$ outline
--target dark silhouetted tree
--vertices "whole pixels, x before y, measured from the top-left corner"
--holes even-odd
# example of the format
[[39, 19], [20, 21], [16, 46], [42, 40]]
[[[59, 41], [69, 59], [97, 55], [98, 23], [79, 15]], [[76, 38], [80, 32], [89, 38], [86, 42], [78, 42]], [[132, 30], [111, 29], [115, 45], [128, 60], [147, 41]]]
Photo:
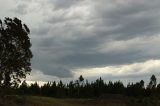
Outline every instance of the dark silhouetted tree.
[[57, 96], [60, 97], [64, 97], [65, 95], [65, 86], [61, 80], [60, 80], [58, 84], [57, 85]]
[[148, 87], [150, 89], [155, 89], [157, 83], [155, 75], [152, 75], [150, 79], [150, 81]]
[[41, 94], [45, 96], [52, 96], [51, 91], [51, 83], [49, 82], [45, 84], [41, 87]]
[[73, 81], [70, 81], [69, 85], [68, 86], [69, 91], [67, 92], [69, 92], [69, 96], [72, 96], [70, 97], [74, 96], [74, 85]]
[[25, 80], [24, 80], [21, 85], [20, 84], [19, 90], [21, 94], [25, 94], [29, 93], [28, 90], [28, 86]]
[[157, 94], [160, 94], [160, 84], [158, 84], [157, 87]]
[[79, 80], [79, 82], [83, 84], [84, 79], [82, 75], [80, 75]]
[[5, 18], [5, 20], [4, 21], [0, 21], [0, 81], [1, 85], [5, 85], [5, 87], [9, 87], [15, 83], [15, 82], [19, 83], [21, 79], [26, 77], [26, 74], [30, 73], [31, 69], [31, 63], [30, 61], [32, 57], [32, 53], [30, 49], [31, 46], [30, 39], [28, 36], [30, 33], [30, 31], [28, 27], [24, 24], [22, 24], [21, 20], [20, 20], [17, 18], [12, 19], [10, 18]]
[[140, 88], [145, 88], [144, 85], [144, 81], [142, 79], [140, 82]]
[[30, 94], [37, 95], [41, 94], [40, 93], [40, 88], [38, 84], [37, 83], [36, 81], [33, 85], [32, 83], [31, 86], [30, 85], [29, 90]]
[[79, 98], [80, 95], [80, 90], [82, 86], [83, 88], [83, 83], [84, 79], [82, 75], [79, 75], [81, 76], [77, 79], [79, 80], [76, 80], [75, 84], [77, 88], [77, 94]]

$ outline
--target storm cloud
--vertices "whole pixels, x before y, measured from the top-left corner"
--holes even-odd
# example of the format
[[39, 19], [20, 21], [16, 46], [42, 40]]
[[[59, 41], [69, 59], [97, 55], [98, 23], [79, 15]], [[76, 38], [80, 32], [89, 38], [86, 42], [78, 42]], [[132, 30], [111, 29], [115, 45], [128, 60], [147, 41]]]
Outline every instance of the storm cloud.
[[[138, 63], [145, 63], [151, 60], [160, 60], [160, 29], [160, 0], [154, 0], [153, 1], [147, 0], [114, 0], [68, 0], [20, 0], [22, 1], [14, 0], [2, 0], [0, 3], [0, 13], [2, 14], [0, 17], [2, 20], [5, 17], [18, 17], [25, 23], [29, 26], [31, 32], [30, 36], [32, 45], [32, 49], [34, 56], [32, 60], [33, 74], [35, 70], [39, 70], [43, 75], [48, 75], [59, 78], [73, 78], [80, 70], [97, 68], [114, 67], [118, 67], [122, 65], [130, 65]], [[139, 75], [133, 73], [138, 70], [142, 70], [142, 68], [134, 68], [132, 74], [128, 75], [128, 77]], [[141, 73], [141, 75], [146, 75], [145, 72], [150, 71], [156, 74], [154, 70], [149, 68]], [[125, 71], [122, 76], [127, 76]], [[114, 79], [114, 74], [107, 78], [113, 77]], [[86, 73], [84, 72], [79, 74]]]

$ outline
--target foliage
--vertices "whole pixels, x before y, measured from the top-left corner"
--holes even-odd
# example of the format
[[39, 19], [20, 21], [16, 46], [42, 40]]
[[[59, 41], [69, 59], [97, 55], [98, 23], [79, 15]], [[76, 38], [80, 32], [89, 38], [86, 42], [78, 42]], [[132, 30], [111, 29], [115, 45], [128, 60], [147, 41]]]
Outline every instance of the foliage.
[[[55, 97], [66, 97], [79, 98], [83, 98], [100, 97], [106, 95], [121, 95], [135, 97], [149, 97], [153, 95], [160, 96], [160, 84], [158, 84], [158, 86], [153, 89], [149, 89], [147, 86], [145, 89], [144, 82], [143, 80], [142, 80], [134, 84], [135, 83], [130, 83], [125, 87], [121, 81], [118, 81], [114, 82], [110, 81], [107, 83], [105, 83], [101, 77], [95, 81], [93, 82], [88, 82], [88, 80], [87, 79], [85, 83], [84, 80], [83, 76], [82, 75], [74, 82], [75, 81], [70, 81], [69, 84], [65, 84], [61, 81], [60, 80], [57, 84], [54, 80], [54, 82], [49, 82], [40, 87], [35, 81], [35, 84], [31, 84], [31, 86], [27, 86], [26, 83], [22, 83], [22, 84], [18, 89], [18, 90], [27, 92], [26, 93], [22, 93], [21, 91], [21, 94], [37, 95]], [[83, 80], [80, 81], [80, 78], [83, 78]], [[83, 81], [83, 84], [80, 83]], [[152, 80], [152, 77], [151, 78]]]
[[1, 87], [3, 84], [4, 86], [9, 87], [13, 85], [15, 85], [20, 82], [21, 78], [25, 78], [27, 73], [28, 74], [29, 74], [31, 70], [31, 65], [30, 61], [32, 57], [32, 53], [30, 49], [31, 45], [30, 40], [28, 36], [30, 32], [30, 31], [26, 24], [22, 24], [21, 20], [20, 20], [17, 18], [12, 19], [10, 18], [5, 18], [4, 22], [0, 20], [0, 83]]

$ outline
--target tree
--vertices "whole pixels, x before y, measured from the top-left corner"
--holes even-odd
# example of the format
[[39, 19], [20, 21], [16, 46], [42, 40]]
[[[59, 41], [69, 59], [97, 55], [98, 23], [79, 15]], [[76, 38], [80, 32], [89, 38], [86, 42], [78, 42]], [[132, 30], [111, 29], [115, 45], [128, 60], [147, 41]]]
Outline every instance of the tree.
[[140, 87], [143, 88], [144, 88], [144, 81], [142, 79], [140, 82]]
[[28, 86], [25, 80], [24, 80], [20, 86], [19, 89], [22, 94], [27, 94], [28, 92]]
[[65, 96], [65, 86], [61, 80], [60, 80], [58, 84], [57, 85], [58, 89], [57, 90], [57, 95], [58, 97], [62, 97]]
[[160, 91], [160, 84], [158, 84], [157, 87], [157, 92], [159, 95]]
[[6, 86], [4, 87], [9, 87], [13, 85], [16, 82], [20, 83], [21, 79], [22, 78], [26, 78], [26, 74], [29, 74], [31, 70], [31, 63], [32, 53], [30, 49], [31, 46], [30, 39], [28, 36], [30, 33], [30, 31], [27, 25], [21, 23], [23, 22], [17, 18], [12, 19], [10, 18], [5, 18], [4, 22], [0, 20], [0, 84]]
[[33, 83], [35, 84], [32, 83], [30, 87], [29, 86], [30, 92], [31, 94], [35, 95], [39, 95], [40, 93], [40, 88], [37, 82]]
[[84, 79], [82, 75], [80, 75], [79, 80], [79, 84], [80, 82], [83, 87], [83, 83]]
[[73, 96], [74, 85], [73, 81], [70, 81], [69, 86], [68, 84], [69, 92], [69, 96]]
[[75, 84], [76, 84], [78, 91], [78, 98], [80, 95], [80, 87], [83, 87], [83, 83], [84, 79], [82, 75], [79, 75], [81, 76], [77, 79], [79, 80], [76, 80]]
[[148, 87], [150, 89], [154, 89], [156, 87], [156, 83], [157, 84], [155, 75], [152, 75], [150, 79], [150, 81]]

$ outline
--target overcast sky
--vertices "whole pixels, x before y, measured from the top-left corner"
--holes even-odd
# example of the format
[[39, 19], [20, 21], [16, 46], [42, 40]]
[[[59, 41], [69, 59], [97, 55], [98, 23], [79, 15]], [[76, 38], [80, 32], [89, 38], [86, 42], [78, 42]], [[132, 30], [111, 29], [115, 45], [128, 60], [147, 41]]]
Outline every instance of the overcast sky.
[[160, 0], [90, 0], [0, 0], [0, 19], [4, 20], [5, 17], [17, 17], [30, 28], [31, 32], [30, 36], [32, 45], [32, 51], [34, 56], [32, 60], [32, 71], [31, 76], [28, 76], [27, 81], [52, 81], [61, 79], [65, 81], [76, 79], [79, 75], [83, 75], [85, 79], [95, 80], [101, 76], [105, 81], [112, 80], [133, 81], [138, 81], [141, 79], [147, 81], [152, 74], [154, 74], [158, 77], [160, 73]]

